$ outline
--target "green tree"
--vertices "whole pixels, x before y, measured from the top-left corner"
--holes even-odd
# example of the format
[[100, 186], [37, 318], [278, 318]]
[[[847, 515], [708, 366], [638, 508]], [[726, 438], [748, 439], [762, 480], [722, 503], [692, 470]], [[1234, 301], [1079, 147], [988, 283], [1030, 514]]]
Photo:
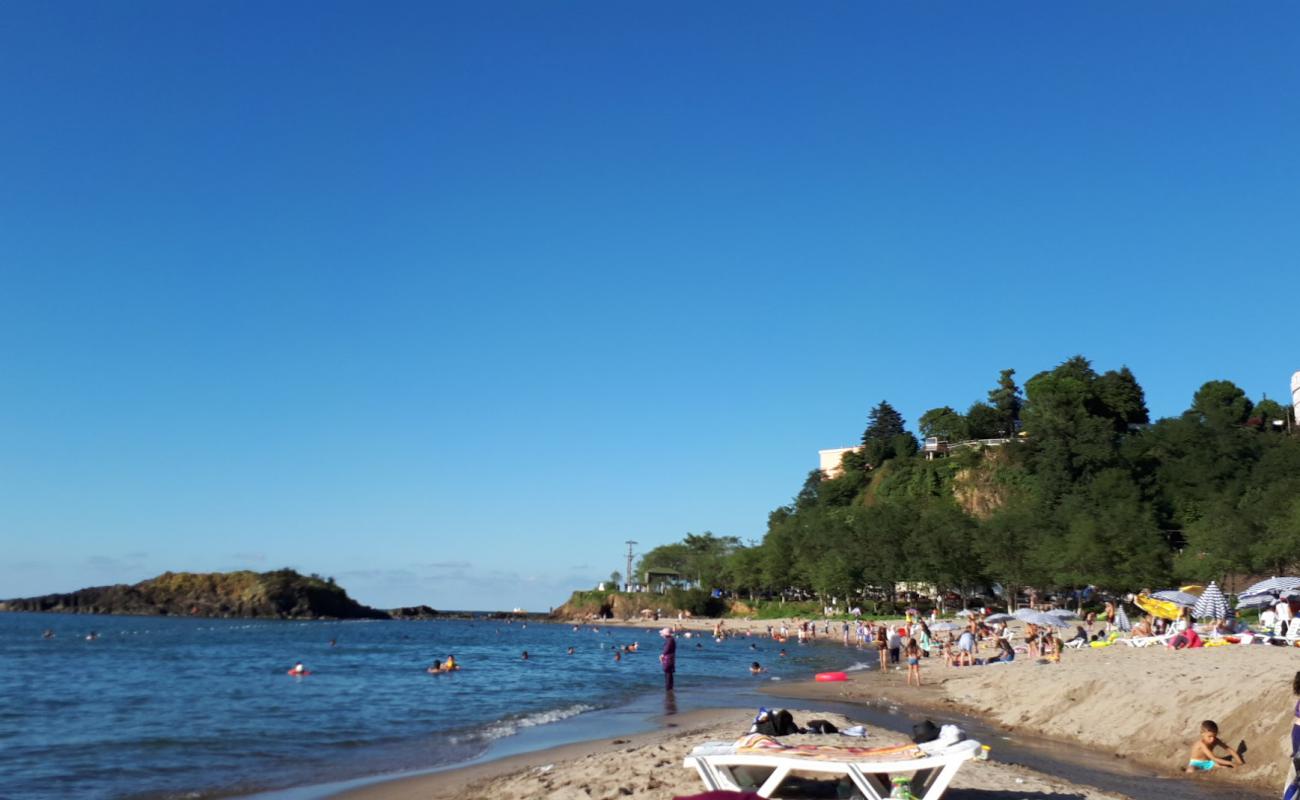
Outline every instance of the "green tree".
[[1208, 381], [1195, 393], [1192, 407], [1188, 413], [1203, 424], [1213, 428], [1225, 428], [1244, 424], [1250, 415], [1253, 405], [1242, 390], [1230, 381]]
[[1065, 535], [1059, 541], [1042, 544], [1043, 562], [1052, 568], [1052, 576], [1057, 583], [1069, 586], [1095, 585], [1114, 591], [1129, 591], [1158, 583], [1169, 574], [1170, 549], [1155, 521], [1154, 513], [1142, 499], [1140, 491], [1126, 470], [1115, 468], [1102, 471], [1089, 483], [1080, 487], [1062, 500], [1057, 516]]
[[1130, 426], [1149, 423], [1149, 414], [1146, 406], [1144, 391], [1128, 367], [1124, 366], [1118, 371], [1108, 371], [1096, 379], [1094, 386], [1094, 392], [1104, 411], [1112, 420], [1115, 431], [1122, 432], [1128, 430]]
[[1267, 430], [1272, 430], [1274, 421], [1284, 423], [1288, 420], [1288, 410], [1272, 399], [1264, 398], [1252, 409], [1252, 419], [1258, 420], [1259, 426]]
[[965, 417], [969, 434], [972, 439], [984, 439], [1001, 438], [1009, 435], [1010, 429], [1006, 427], [1005, 417], [995, 408], [985, 403], [977, 402], [969, 407]]
[[1000, 418], [1000, 428], [1008, 432], [1007, 435], [1011, 435], [1017, 430], [1023, 401], [1020, 388], [1014, 381], [1015, 369], [1005, 369], [1000, 372], [997, 386], [988, 393], [989, 404], [996, 410]]
[[1021, 588], [1037, 583], [1043, 577], [1036, 568], [1033, 554], [1041, 549], [1046, 530], [1040, 510], [1032, 500], [1021, 495], [996, 511], [979, 525], [979, 532], [972, 538], [971, 546], [985, 574], [1003, 586], [1008, 602], [1014, 604], [1014, 599]]
[[874, 467], [879, 466], [883, 461], [898, 456], [905, 457], [915, 452], [917, 448], [915, 437], [906, 431], [903, 417], [887, 401], [883, 400], [870, 411], [868, 425], [862, 436], [863, 454], [867, 463]]
[[617, 570], [613, 570], [610, 574], [607, 582], [616, 589], [622, 584], [622, 574]]
[[941, 440], [952, 442], [959, 442], [968, 438], [966, 420], [961, 414], [948, 406], [930, 409], [922, 415], [918, 421], [918, 426], [922, 436], [927, 437], [937, 437]]

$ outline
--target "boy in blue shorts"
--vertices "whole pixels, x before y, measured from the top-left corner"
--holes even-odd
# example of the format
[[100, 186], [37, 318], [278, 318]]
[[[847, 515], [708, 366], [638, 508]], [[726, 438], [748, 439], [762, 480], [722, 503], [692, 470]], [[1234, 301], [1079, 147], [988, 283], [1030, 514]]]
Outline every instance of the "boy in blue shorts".
[[[1212, 771], [1216, 766], [1231, 768], [1245, 764], [1240, 753], [1232, 750], [1218, 738], [1219, 730], [1217, 724], [1211, 720], [1206, 720], [1201, 723], [1199, 737], [1190, 750], [1188, 765], [1184, 772]], [[1214, 752], [1216, 748], [1221, 748], [1227, 752], [1227, 757], [1217, 757]]]

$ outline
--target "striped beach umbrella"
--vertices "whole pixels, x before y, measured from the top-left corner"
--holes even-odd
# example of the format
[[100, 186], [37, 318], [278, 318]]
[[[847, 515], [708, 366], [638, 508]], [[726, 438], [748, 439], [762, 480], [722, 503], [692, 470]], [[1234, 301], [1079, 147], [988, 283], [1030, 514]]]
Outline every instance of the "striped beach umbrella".
[[1243, 595], [1239, 596], [1236, 606], [1237, 610], [1261, 609], [1273, 606], [1277, 600], [1272, 595], [1264, 594], [1248, 596]]
[[1216, 583], [1212, 581], [1202, 594], [1193, 607], [1193, 616], [1198, 619], [1225, 619], [1228, 614], [1228, 604], [1223, 594]]
[[1045, 613], [1063, 620], [1077, 619], [1080, 617], [1076, 613], [1067, 609], [1053, 609]]
[[1197, 596], [1177, 590], [1165, 590], [1156, 592], [1150, 596], [1156, 599], [1174, 603], [1182, 607], [1191, 608], [1195, 606], [1198, 600]]
[[1243, 597], [1266, 594], [1277, 595], [1291, 590], [1300, 589], [1300, 578], [1294, 577], [1274, 577], [1256, 583], [1240, 593], [1239, 596]]
[[1016, 618], [1009, 614], [1003, 613], [995, 613], [986, 618], [986, 622], [994, 624], [1004, 622], [1008, 622]]
[[1132, 630], [1132, 626], [1127, 614], [1121, 603], [1116, 609], [1115, 624], [1119, 631], [1127, 632]]

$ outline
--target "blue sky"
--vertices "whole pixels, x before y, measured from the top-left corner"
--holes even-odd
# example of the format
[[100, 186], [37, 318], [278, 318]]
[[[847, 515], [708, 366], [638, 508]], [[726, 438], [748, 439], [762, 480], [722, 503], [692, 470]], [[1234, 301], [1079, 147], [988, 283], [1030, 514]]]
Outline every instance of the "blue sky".
[[336, 576], [358, 599], [377, 605], [543, 609], [621, 568], [625, 538], [649, 547], [705, 530], [761, 539], [768, 511], [793, 495], [821, 449], [855, 442], [873, 405], [886, 397], [912, 422], [928, 407], [979, 400], [1006, 366], [1025, 378], [1080, 352], [1102, 370], [1128, 364], [1145, 388], [1154, 415], [1178, 414], [1203, 381], [1222, 378], [1284, 402], [1293, 370], [1300, 172], [1300, 62], [1294, 56], [1295, 4], [1146, 3], [1138, 7], [1025, 3], [529, 3], [6, 3], [0, 19], [0, 598], [142, 579], [162, 571], [292, 567]]

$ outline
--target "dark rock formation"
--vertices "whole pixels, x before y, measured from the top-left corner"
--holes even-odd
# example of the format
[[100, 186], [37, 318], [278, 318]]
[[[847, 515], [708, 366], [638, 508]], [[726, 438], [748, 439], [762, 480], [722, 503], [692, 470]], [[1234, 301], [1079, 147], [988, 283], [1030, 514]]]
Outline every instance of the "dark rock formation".
[[45, 612], [299, 619], [388, 619], [389, 613], [359, 604], [332, 581], [313, 576], [307, 577], [288, 569], [264, 573], [245, 571], [226, 573], [167, 573], [134, 585], [122, 584], [88, 588], [70, 593], [0, 601], [0, 611]]
[[388, 612], [389, 616], [394, 619], [431, 619], [438, 618], [440, 615], [438, 611], [426, 605], [420, 605], [418, 606], [404, 607], [392, 609]]

